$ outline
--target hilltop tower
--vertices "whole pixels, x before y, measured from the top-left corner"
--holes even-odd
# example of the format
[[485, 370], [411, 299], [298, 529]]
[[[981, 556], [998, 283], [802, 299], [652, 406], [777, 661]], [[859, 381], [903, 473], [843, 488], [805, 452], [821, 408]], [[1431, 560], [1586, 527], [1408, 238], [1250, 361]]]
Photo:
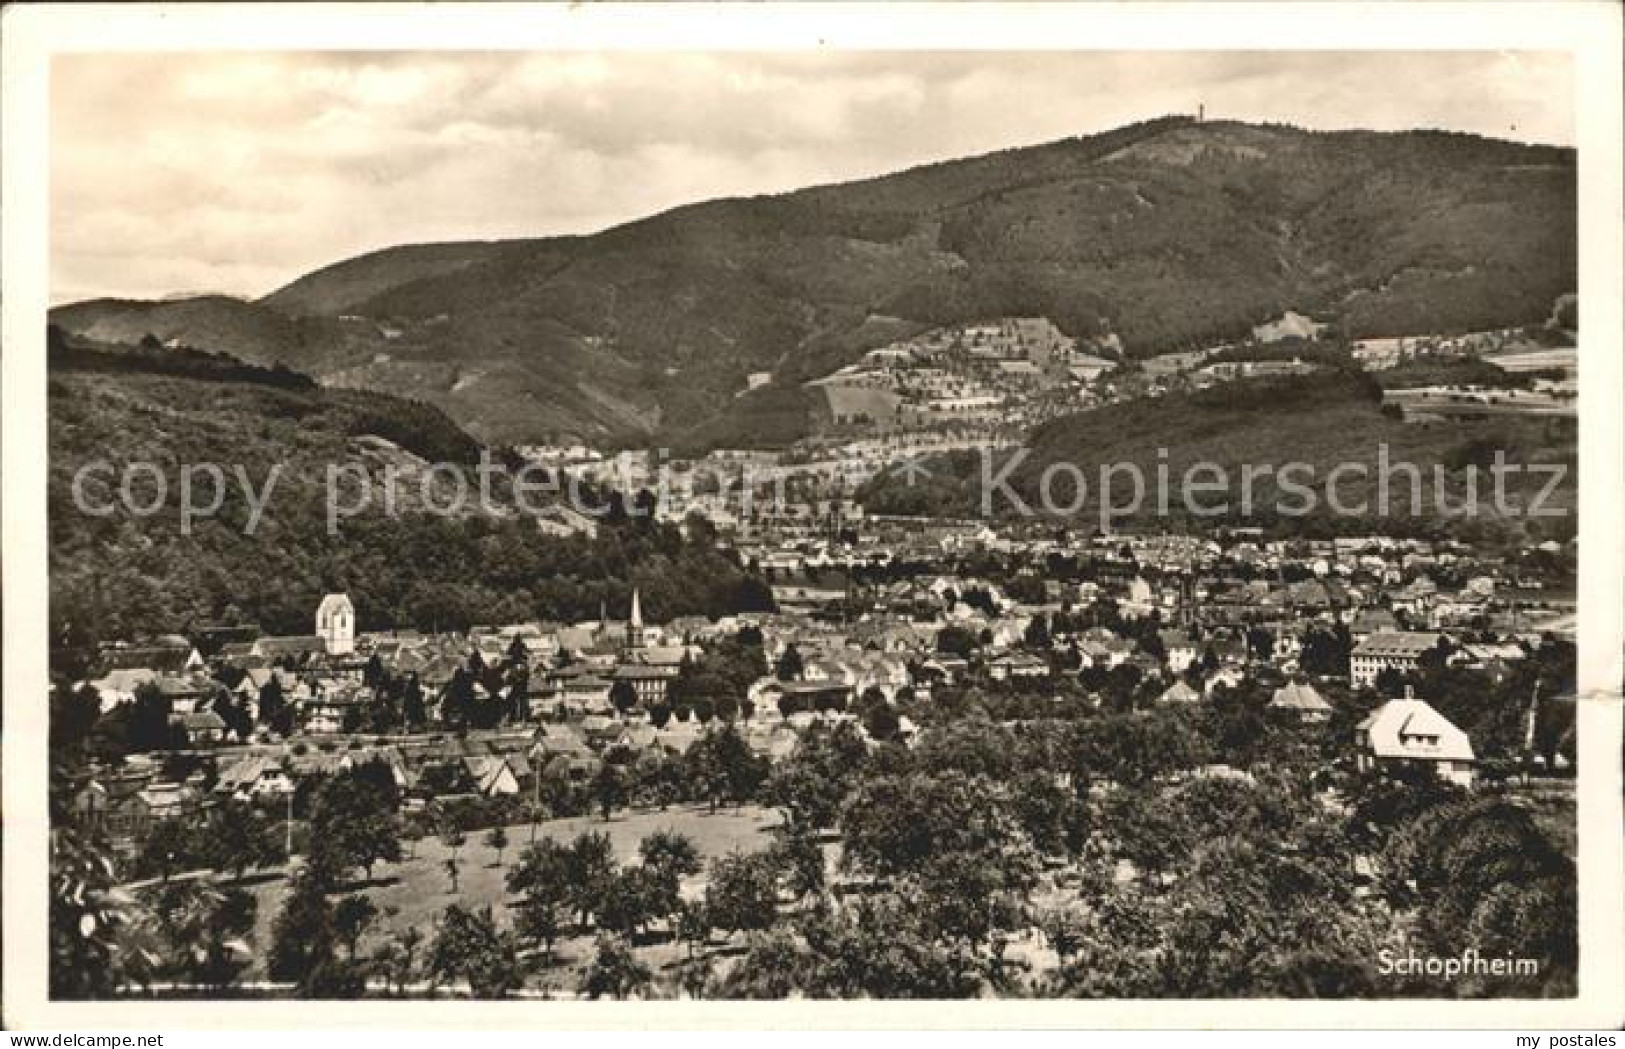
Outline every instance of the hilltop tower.
[[328, 653], [334, 655], [346, 655], [354, 652], [355, 610], [347, 594], [335, 593], [326, 595], [320, 604], [316, 613], [316, 633], [325, 643]]

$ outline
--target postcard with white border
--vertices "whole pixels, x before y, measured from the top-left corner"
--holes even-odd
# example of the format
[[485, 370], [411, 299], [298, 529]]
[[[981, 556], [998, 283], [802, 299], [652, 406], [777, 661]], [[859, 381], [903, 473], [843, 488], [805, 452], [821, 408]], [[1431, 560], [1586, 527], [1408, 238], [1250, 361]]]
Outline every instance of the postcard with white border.
[[4, 11], [4, 1021], [9, 1028], [554, 1027], [1616, 1027], [1625, 1020], [1621, 815], [1622, 556], [1621, 8], [1608, 3], [1539, 4], [41, 5]]

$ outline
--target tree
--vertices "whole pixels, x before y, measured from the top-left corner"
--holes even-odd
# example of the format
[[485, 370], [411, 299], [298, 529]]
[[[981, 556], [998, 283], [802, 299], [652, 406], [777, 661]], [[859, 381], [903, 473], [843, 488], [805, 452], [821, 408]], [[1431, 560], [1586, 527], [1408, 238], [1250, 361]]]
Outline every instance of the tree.
[[1023, 830], [1014, 818], [1005, 788], [991, 778], [948, 771], [942, 773], [875, 776], [860, 783], [845, 805], [841, 821], [844, 864], [885, 876], [921, 873], [933, 859], [947, 855], [987, 856], [1015, 881], [1035, 876], [1036, 858]]
[[468, 728], [476, 718], [474, 689], [476, 682], [475, 674], [467, 666], [459, 666], [454, 670], [441, 695], [440, 714], [442, 720], [449, 726], [455, 728]]
[[1183, 711], [1159, 710], [1137, 714], [1123, 713], [1089, 719], [1075, 724], [1068, 744], [1075, 781], [1085, 782], [1093, 775], [1105, 776], [1121, 784], [1137, 784], [1200, 765], [1205, 758], [1205, 745], [1197, 735]]
[[597, 903], [597, 923], [600, 929], [636, 938], [649, 922], [670, 912], [664, 907], [667, 902], [658, 872], [644, 866], [625, 868], [609, 879]]
[[1424, 811], [1389, 840], [1381, 857], [1382, 886], [1394, 906], [1415, 909], [1420, 940], [1439, 953], [1480, 933], [1488, 937], [1484, 950], [1540, 960], [1539, 990], [1571, 988], [1577, 961], [1576, 880], [1574, 864], [1525, 809], [1498, 796], [1482, 796], [1449, 803]]
[[272, 671], [258, 692], [258, 714], [260, 722], [279, 735], [286, 736], [293, 732], [293, 710], [286, 700], [278, 672]]
[[520, 896], [515, 908], [515, 928], [521, 936], [543, 946], [546, 958], [551, 961], [553, 945], [561, 930], [563, 911], [572, 899], [572, 858], [570, 851], [550, 839], [544, 839], [529, 846], [521, 853], [518, 864], [506, 877], [507, 890]]
[[674, 928], [675, 936], [685, 944], [688, 957], [692, 962], [699, 950], [704, 948], [709, 939], [711, 928], [709, 917], [703, 904], [684, 901], [678, 906]]
[[376, 950], [372, 958], [373, 966], [383, 973], [387, 984], [396, 995], [403, 993], [407, 985], [415, 980], [418, 973], [417, 952], [423, 941], [423, 932], [416, 926], [409, 926], [392, 936]]
[[667, 830], [658, 830], [644, 837], [639, 843], [639, 853], [643, 864], [673, 878], [677, 878], [698, 873], [701, 868], [698, 851], [691, 838], [679, 832]]
[[767, 929], [777, 918], [778, 883], [777, 868], [771, 857], [761, 854], [746, 854], [735, 852], [712, 861], [705, 899], [706, 912], [714, 928], [730, 932]]
[[434, 833], [430, 818], [424, 810], [418, 810], [407, 813], [401, 822], [400, 840], [406, 844], [408, 860], [415, 859], [417, 843]]
[[485, 845], [497, 852], [496, 866], [501, 867], [503, 852], [510, 842], [505, 829], [501, 825], [491, 828], [485, 838]]
[[440, 815], [439, 820], [438, 835], [443, 845], [454, 858], [458, 851], [467, 842], [467, 837], [458, 814], [450, 811], [443, 811]]
[[797, 992], [819, 998], [949, 999], [974, 997], [983, 983], [974, 961], [958, 947], [936, 941], [904, 902], [892, 897], [860, 900], [853, 908], [823, 908], [807, 916], [799, 923], [806, 950], [784, 929], [751, 936], [748, 952], [733, 969], [720, 992], [727, 997], [782, 997]]
[[427, 724], [428, 717], [422, 689], [416, 671], [409, 673], [401, 692], [402, 714], [404, 722], [409, 728], [416, 729]]
[[583, 832], [572, 843], [568, 851], [568, 866], [571, 904], [584, 924], [594, 912], [598, 901], [606, 890], [616, 870], [613, 847], [608, 835], [601, 832]]
[[976, 633], [967, 628], [956, 625], [950, 625], [942, 628], [936, 636], [936, 648], [938, 652], [963, 658], [969, 658], [980, 645]]
[[257, 905], [255, 897], [238, 889], [222, 891], [206, 880], [163, 885], [151, 906], [162, 944], [162, 970], [172, 978], [218, 990], [228, 986], [247, 968], [252, 954], [243, 939], [252, 931]]
[[356, 894], [344, 897], [335, 907], [333, 913], [334, 935], [345, 945], [349, 959], [354, 962], [357, 958], [358, 943], [361, 936], [377, 915], [377, 908], [366, 896]]
[[1341, 623], [1332, 630], [1313, 628], [1306, 633], [1299, 656], [1299, 666], [1305, 673], [1325, 677], [1340, 677], [1348, 675], [1351, 640], [1348, 628]]
[[1041, 913], [1038, 919], [1038, 927], [1063, 964], [1068, 962], [1085, 943], [1087, 925], [1078, 914], [1064, 907], [1053, 907]]
[[300, 997], [357, 997], [365, 982], [356, 966], [339, 961], [336, 953], [337, 929], [327, 895], [332, 886], [331, 873], [307, 862], [294, 874], [283, 907], [273, 926], [273, 941], [268, 968], [273, 979], [292, 981]]
[[630, 944], [621, 937], [606, 935], [598, 936], [592, 961], [584, 976], [581, 989], [589, 998], [596, 1000], [606, 995], [619, 999], [634, 995], [648, 987], [653, 977], [651, 970], [639, 960]]
[[601, 764], [591, 783], [591, 790], [603, 818], [607, 823], [614, 810], [625, 805], [627, 800], [626, 789], [620, 769], [606, 761]]
[[458, 850], [467, 842], [467, 837], [456, 814], [448, 812], [442, 814], [439, 835], [441, 841], [449, 854], [443, 864], [450, 882], [449, 892], [454, 894], [458, 892], [460, 869], [458, 858]]
[[750, 801], [769, 773], [766, 759], [754, 755], [733, 723], [725, 723], [721, 728], [712, 730], [691, 745], [684, 757], [691, 779], [707, 797], [713, 811], [719, 801], [724, 799], [739, 803]]
[[[49, 843], [48, 984], [53, 999], [108, 998], [121, 987], [149, 983], [152, 970], [151, 953], [142, 942], [143, 915], [135, 900], [115, 886], [117, 867], [104, 838], [75, 814], [73, 801], [84, 784], [87, 757], [95, 747], [99, 702], [89, 689], [71, 689], [69, 677], [55, 676], [49, 700], [47, 801], [52, 830]], [[88, 663], [89, 654], [72, 660], [71, 674], [79, 677]]]
[[1170, 993], [1194, 997], [1232, 996], [1243, 993], [1263, 993], [1283, 997], [1363, 996], [1375, 993], [1369, 959], [1375, 955], [1392, 919], [1374, 917], [1352, 894], [1341, 865], [1300, 849], [1282, 849], [1268, 839], [1253, 840], [1218, 835], [1202, 841], [1165, 897], [1156, 900], [1159, 947], [1158, 982]]
[[823, 850], [805, 826], [793, 824], [782, 828], [770, 851], [771, 855], [783, 874], [788, 888], [799, 898], [822, 892], [825, 882], [825, 859]]
[[797, 994], [808, 994], [808, 984], [818, 979], [813, 973], [817, 963], [787, 929], [775, 929], [769, 932], [750, 934], [745, 954], [728, 972], [719, 995], [731, 999], [783, 1000]]
[[1063, 787], [1052, 772], [1035, 770], [1017, 775], [1010, 783], [1011, 811], [1038, 851], [1047, 855], [1058, 855], [1079, 849], [1086, 834], [1087, 810], [1074, 792]]
[[[143, 984], [151, 980], [151, 955], [140, 946], [141, 913], [129, 896], [115, 888], [113, 856], [98, 839], [69, 818], [55, 824], [55, 813], [67, 816], [66, 806], [53, 799], [53, 821], [57, 828], [51, 834], [49, 931], [50, 951], [49, 987], [53, 998], [89, 999], [109, 997], [126, 984]], [[53, 753], [53, 781], [62, 777], [61, 752]], [[53, 782], [53, 796], [61, 791], [62, 784]]]
[[190, 822], [180, 818], [166, 818], [153, 823], [142, 840], [137, 860], [138, 869], [158, 874], [166, 884], [172, 875], [191, 866], [196, 859], [197, 836]]
[[630, 680], [623, 678], [617, 678], [611, 686], [609, 698], [616, 710], [623, 714], [633, 710], [638, 706], [638, 696], [635, 688]]
[[204, 860], [216, 869], [232, 871], [235, 881], [241, 881], [248, 868], [269, 866], [281, 859], [282, 848], [277, 829], [260, 810], [250, 804], [228, 799], [212, 810], [199, 841]]
[[684, 790], [684, 769], [681, 761], [659, 748], [649, 748], [638, 755], [631, 769], [633, 782], [632, 793], [638, 803], [658, 806], [663, 812], [674, 802], [682, 798]]
[[318, 789], [312, 804], [311, 825], [312, 852], [321, 854], [318, 862], [330, 865], [337, 874], [360, 865], [370, 881], [374, 865], [380, 861], [397, 862], [400, 858], [399, 822], [396, 816], [393, 772], [381, 762], [368, 762], [330, 778]]
[[780, 682], [788, 682], [800, 679], [804, 671], [804, 661], [795, 643], [787, 645], [776, 666], [776, 676]]
[[459, 890], [459, 884], [460, 866], [455, 852], [444, 861], [444, 866], [446, 870], [450, 884], [448, 891], [452, 894], [457, 894]]
[[675, 912], [680, 906], [680, 886], [682, 877], [698, 873], [702, 868], [698, 852], [691, 839], [677, 832], [662, 830], [646, 836], [640, 843], [639, 849], [642, 862], [642, 870], [648, 875], [643, 887], [646, 906], [651, 918], [664, 918]]
[[497, 929], [489, 906], [476, 912], [453, 903], [446, 909], [437, 925], [429, 956], [429, 969], [437, 977], [448, 981], [467, 980], [474, 998], [503, 998], [523, 983], [519, 973], [517, 945], [512, 933]]
[[1152, 884], [1159, 884], [1163, 873], [1173, 869], [1188, 857], [1193, 846], [1193, 837], [1182, 816], [1164, 793], [1154, 788], [1125, 788], [1113, 793], [1100, 811], [1099, 824], [1103, 835], [1115, 845], [1116, 855], [1130, 862], [1143, 879]]
[[939, 853], [926, 862], [916, 876], [904, 881], [901, 899], [918, 921], [919, 928], [937, 942], [959, 946], [975, 957], [986, 947], [991, 949], [989, 974], [997, 983], [1003, 979], [1003, 954], [1010, 932], [1030, 925], [1023, 904], [1036, 879], [1036, 864], [1010, 864], [996, 854], [985, 852]]
[[836, 821], [849, 784], [859, 777], [868, 760], [868, 745], [849, 723], [842, 722], [830, 729], [818, 724], [804, 732], [790, 757], [774, 765], [762, 794], [767, 801], [784, 810], [787, 821], [816, 829], [832, 826]]
[[1349, 813], [1346, 823], [1346, 833], [1354, 847], [1365, 853], [1375, 853], [1385, 848], [1390, 837], [1426, 812], [1458, 800], [1463, 795], [1459, 788], [1438, 776], [1431, 768], [1402, 768], [1380, 772], [1370, 772], [1353, 778], [1346, 789], [1349, 800]]
[[1046, 615], [1033, 615], [1024, 630], [1023, 637], [1024, 643], [1030, 648], [1040, 651], [1048, 651], [1051, 646], [1051, 635]]
[[378, 689], [385, 681], [387, 673], [380, 655], [374, 652], [363, 668], [363, 685], [370, 689]]
[[1398, 697], [1402, 695], [1405, 687], [1405, 675], [1397, 669], [1392, 667], [1384, 667], [1378, 671], [1373, 680], [1373, 686], [1380, 695], [1388, 697]]

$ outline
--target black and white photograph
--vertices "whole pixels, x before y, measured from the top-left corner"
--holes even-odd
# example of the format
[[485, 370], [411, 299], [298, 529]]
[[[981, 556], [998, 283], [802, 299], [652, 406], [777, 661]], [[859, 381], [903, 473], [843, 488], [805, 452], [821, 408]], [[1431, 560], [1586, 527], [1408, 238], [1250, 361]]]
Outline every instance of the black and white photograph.
[[[382, 46], [130, 46], [108, 34], [45, 62], [41, 307], [6, 349], [6, 398], [42, 402], [31, 448], [7, 428], [7, 774], [36, 745], [37, 844], [24, 846], [8, 777], [5, 897], [35, 911], [29, 976], [46, 1002], [233, 1008], [280, 1000], [528, 1004], [537, 1023], [566, 1003], [1173, 1002], [1563, 1003], [1620, 1006], [1620, 991], [1581, 972], [1619, 956], [1620, 608], [1619, 558], [1616, 493], [1620, 405], [1618, 361], [1618, 304], [1583, 303], [1584, 61], [1561, 47], [1304, 47], [1261, 33], [1257, 47], [878, 46], [613, 45]], [[12, 622], [42, 641], [26, 692]], [[44, 522], [33, 548], [17, 547], [19, 505]], [[1603, 255], [1618, 251], [1618, 200], [1603, 213]]]

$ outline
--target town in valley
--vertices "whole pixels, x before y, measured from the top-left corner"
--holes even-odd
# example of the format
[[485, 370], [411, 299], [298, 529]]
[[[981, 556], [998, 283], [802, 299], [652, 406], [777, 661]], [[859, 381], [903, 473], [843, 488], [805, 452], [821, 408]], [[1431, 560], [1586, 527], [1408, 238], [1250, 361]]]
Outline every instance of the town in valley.
[[[1571, 538], [1524, 545], [1373, 532], [1311, 536], [1253, 524], [1133, 523], [1113, 532], [1072, 522], [871, 513], [858, 493], [919, 456], [1013, 439], [1008, 400], [1051, 397], [1075, 410], [1255, 377], [1221, 366], [1237, 347], [1128, 369], [1080, 354], [1048, 326], [1007, 320], [881, 351], [826, 383], [875, 393], [862, 419], [832, 408], [828, 432], [797, 449], [658, 463], [647, 453], [528, 447], [524, 455], [612, 492], [609, 515], [554, 505], [531, 521], [534, 544], [707, 544], [758, 582], [736, 608], [679, 615], [666, 587], [610, 586], [592, 616], [432, 626], [382, 622], [364, 587], [319, 595], [304, 633], [272, 633], [251, 622], [197, 622], [176, 633], [63, 641], [55, 716], [81, 732], [61, 817], [105, 841], [125, 891], [154, 900], [160, 942], [171, 907], [204, 907], [203, 951], [127, 967], [121, 994], [208, 987], [219, 993], [721, 996], [1239, 993], [1267, 984], [1285, 994], [1436, 994], [1438, 983], [1378, 976], [1349, 957], [1294, 954], [1316, 935], [1392, 952], [1455, 930], [1430, 908], [1482, 907], [1428, 849], [1468, 849], [1489, 871], [1511, 861], [1520, 878], [1472, 889], [1508, 906], [1561, 905], [1560, 874], [1573, 863], [1575, 545]], [[1236, 948], [1171, 943], [1200, 913], [1284, 877], [1287, 916], [1259, 913]], [[1419, 340], [1362, 366], [1482, 367], [1481, 344]], [[1546, 969], [1518, 970], [1522, 992], [1560, 992], [1574, 939], [1552, 920], [1536, 930]], [[1299, 375], [1320, 346], [1299, 332], [1278, 343], [1248, 341], [1261, 368]], [[895, 970], [879, 964], [869, 922], [906, 928], [912, 955]], [[812, 943], [873, 961], [843, 974], [828, 957], [787, 969]], [[1250, 952], [1248, 978], [1196, 963], [1223, 948]], [[1131, 914], [1154, 924], [1126, 943], [1112, 929]], [[1492, 856], [1502, 833], [1522, 835], [1528, 853]], [[684, 481], [651, 498], [655, 465]], [[1043, 355], [1029, 374], [1006, 365]]]

